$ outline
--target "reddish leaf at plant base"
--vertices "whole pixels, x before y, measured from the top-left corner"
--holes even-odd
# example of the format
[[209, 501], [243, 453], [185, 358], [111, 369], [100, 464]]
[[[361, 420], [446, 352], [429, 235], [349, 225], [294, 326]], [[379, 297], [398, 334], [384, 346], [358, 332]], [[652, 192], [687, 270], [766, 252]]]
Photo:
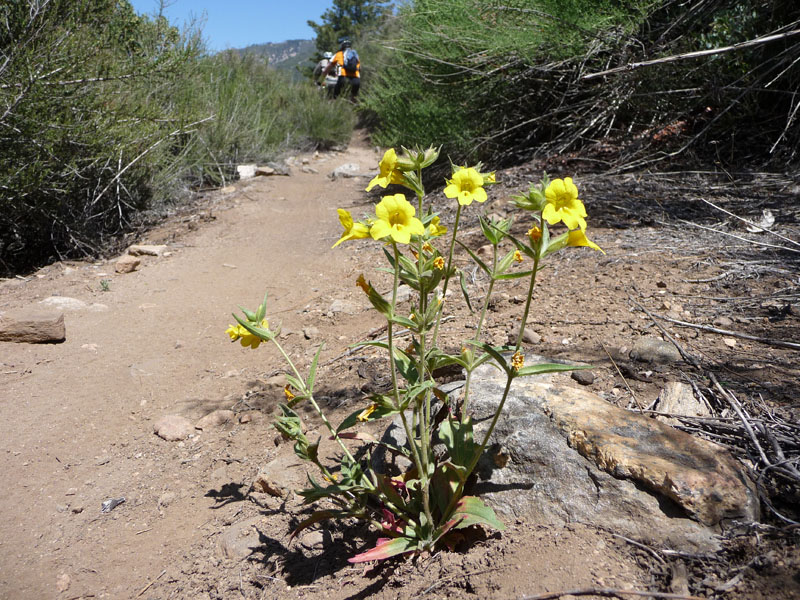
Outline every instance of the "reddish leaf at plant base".
[[401, 554], [416, 550], [417, 542], [408, 538], [401, 537], [399, 538], [379, 538], [375, 547], [367, 551], [348, 559], [349, 563], [358, 563], [371, 561], [382, 560]]

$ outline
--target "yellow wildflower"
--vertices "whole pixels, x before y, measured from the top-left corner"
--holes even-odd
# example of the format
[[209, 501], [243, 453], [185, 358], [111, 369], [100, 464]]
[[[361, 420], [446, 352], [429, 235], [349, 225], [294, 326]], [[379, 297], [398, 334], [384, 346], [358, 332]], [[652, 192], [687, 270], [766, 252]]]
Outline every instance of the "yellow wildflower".
[[433, 264], [435, 268], [439, 270], [443, 270], [445, 266], [445, 262], [443, 258], [444, 257], [438, 256], [440, 257], [435, 258]]
[[484, 182], [483, 178], [478, 171], [471, 167], [469, 168], [460, 168], [453, 174], [453, 178], [449, 181], [444, 193], [447, 198], [457, 198], [460, 205], [469, 205], [474, 201], [483, 202], [487, 200], [487, 194], [483, 186]]
[[542, 231], [537, 225], [528, 230], [527, 235], [533, 244], [534, 243], [541, 239], [542, 235]]
[[431, 253], [434, 251], [433, 247], [427, 242], [425, 242], [422, 247], [422, 249], [424, 252]]
[[578, 190], [570, 177], [563, 179], [555, 179], [550, 183], [545, 191], [545, 195], [547, 202], [543, 210], [542, 216], [552, 225], [563, 221], [566, 226], [571, 230], [580, 228], [585, 231], [586, 227], [585, 218], [587, 214], [582, 201], [578, 199]]
[[351, 215], [347, 210], [341, 209], [337, 209], [340, 222], [344, 229], [341, 238], [331, 247], [334, 248], [343, 242], [352, 239], [361, 239], [369, 237], [369, 228], [366, 224], [359, 222], [354, 223]]
[[289, 385], [287, 384], [284, 388], [284, 393], [287, 400], [288, 401], [290, 401], [295, 398], [295, 396], [292, 391]]
[[436, 215], [431, 221], [429, 227], [429, 232], [431, 236], [437, 237], [443, 235], [447, 232], [447, 228], [441, 225], [440, 224], [440, 218]]
[[[257, 336], [248, 331], [244, 326], [238, 324], [236, 325], [230, 325], [226, 332], [230, 337], [232, 342], [233, 341], [239, 340], [243, 347], [250, 347], [255, 350], [263, 340]], [[263, 329], [268, 329], [269, 327], [267, 319], [263, 319], [257, 326]]]
[[377, 404], [372, 403], [357, 416], [356, 420], [360, 422], [365, 422], [369, 420], [369, 416], [377, 409]]
[[523, 261], [523, 257], [520, 251], [518, 250], [516, 250], [514, 254], [514, 260], [518, 263], [524, 262]]
[[596, 244], [587, 238], [585, 231], [586, 230], [578, 229], [569, 232], [568, 235], [567, 246], [577, 247], [582, 246], [589, 247], [595, 250], [601, 251], [604, 255], [606, 253]]
[[492, 184], [496, 183], [496, 175], [494, 171], [489, 173], [485, 176], [485, 183]]
[[397, 169], [397, 156], [394, 149], [390, 148], [385, 152], [383, 157], [379, 164], [379, 174], [370, 181], [365, 191], [370, 191], [376, 184], [385, 189], [390, 184], [401, 184], [404, 182], [402, 172]]
[[517, 350], [512, 357], [511, 361], [512, 367], [515, 371], [519, 371], [524, 365], [524, 355]]
[[419, 260], [419, 256], [418, 252], [412, 249], [411, 252], [412, 255], [414, 256], [415, 260]]
[[376, 207], [376, 220], [369, 231], [374, 240], [379, 240], [389, 236], [394, 242], [408, 244], [412, 234], [424, 235], [425, 229], [421, 221], [415, 217], [415, 208], [408, 202], [403, 194], [396, 194], [392, 196], [385, 196]]

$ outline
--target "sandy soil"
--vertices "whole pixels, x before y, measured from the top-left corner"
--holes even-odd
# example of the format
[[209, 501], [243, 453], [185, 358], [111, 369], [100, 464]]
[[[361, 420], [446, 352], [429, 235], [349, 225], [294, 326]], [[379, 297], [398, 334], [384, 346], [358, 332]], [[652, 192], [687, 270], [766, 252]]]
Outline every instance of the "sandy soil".
[[[305, 475], [289, 445], [276, 440], [269, 418], [282, 396], [282, 364], [272, 347], [251, 351], [230, 343], [224, 332], [239, 304], [254, 309], [268, 290], [270, 323], [282, 323], [282, 341], [300, 364], [307, 364], [323, 340], [320, 398], [336, 419], [352, 411], [364, 392], [382, 381], [381, 362], [369, 353], [346, 354], [348, 347], [383, 325], [354, 283], [360, 272], [386, 288], [379, 245], [360, 241], [331, 250], [340, 233], [335, 208], [346, 207], [356, 216], [370, 212], [375, 195], [364, 194], [365, 178], [330, 179], [327, 175], [342, 163], [358, 163], [363, 171], [375, 168], [381, 154], [361, 140], [344, 152], [298, 157], [290, 177], [261, 177], [235, 184], [235, 191], [209, 193], [191, 214], [177, 215], [140, 242], [168, 244], [169, 256], [145, 257], [136, 273], [116, 274], [113, 262], [54, 264], [27, 278], [0, 282], [0, 311], [19, 309], [56, 296], [80, 299], [86, 306], [66, 311], [67, 341], [58, 345], [0, 344], [0, 470], [5, 480], [0, 497], [4, 517], [0, 542], [0, 598], [16, 599], [141, 598], [360, 598], [467, 597], [497, 599], [593, 588], [670, 589], [675, 567], [605, 531], [578, 524], [556, 528], [520, 521], [460, 552], [370, 567], [348, 565], [346, 559], [374, 539], [366, 529], [337, 527], [308, 533], [289, 547], [288, 536], [302, 509], [296, 498], [249, 492], [254, 476], [268, 463], [281, 465], [287, 486], [301, 486]], [[732, 319], [728, 328], [776, 339], [800, 340], [797, 308], [767, 302], [788, 288], [797, 294], [799, 265], [778, 254], [781, 268], [757, 266], [777, 256], [747, 245], [736, 251], [728, 238], [703, 237], [679, 220], [693, 215], [680, 188], [669, 195], [631, 178], [622, 192], [618, 180], [577, 177], [590, 214], [591, 236], [608, 254], [576, 249], [542, 274], [540, 302], [529, 326], [542, 338], [535, 352], [597, 363], [592, 390], [623, 406], [651, 405], [665, 381], [679, 379], [686, 364], [676, 368], [614, 367], [607, 355], [630, 347], [638, 335], [659, 333], [652, 320], [635, 303], [677, 319], [708, 324], [722, 314]], [[677, 340], [712, 364], [724, 363], [732, 381], [750, 388], [788, 418], [798, 419], [797, 352], [670, 325]], [[798, 598], [800, 557], [792, 545], [769, 546], [775, 556], [764, 564], [751, 561], [763, 551], [758, 542], [737, 554], [748, 570], [726, 593], [729, 598]], [[237, 418], [180, 442], [167, 442], [153, 434], [154, 421], [169, 413], [196, 420], [216, 409], [233, 409]], [[505, 287], [488, 318], [491, 341], [503, 344], [517, 328], [523, 285]], [[481, 211], [517, 215], [508, 198], [541, 174], [538, 165], [505, 171]], [[688, 562], [691, 592], [714, 597], [713, 584], [701, 584], [703, 568], [720, 570], [725, 560]], [[463, 336], [467, 315], [461, 309], [445, 331], [455, 342]], [[475, 216], [465, 219], [466, 239], [480, 246]], [[102, 501], [121, 496], [125, 502], [106, 514], [100, 511]], [[796, 213], [785, 212], [781, 224], [796, 234], [798, 226]], [[572, 175], [568, 166], [550, 165], [555, 175]], [[442, 203], [443, 221], [452, 223], [453, 209]], [[740, 269], [744, 259], [754, 262], [749, 272]], [[478, 296], [483, 282], [472, 281]]]

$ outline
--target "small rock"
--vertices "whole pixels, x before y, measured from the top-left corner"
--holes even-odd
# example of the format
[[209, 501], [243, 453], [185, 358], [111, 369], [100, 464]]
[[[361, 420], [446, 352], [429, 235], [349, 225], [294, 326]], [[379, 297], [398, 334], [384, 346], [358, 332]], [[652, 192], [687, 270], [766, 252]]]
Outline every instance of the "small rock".
[[16, 319], [8, 315], [0, 316], [0, 341], [23, 343], [60, 343], [66, 340], [64, 317], [62, 313], [26, 312], [28, 313], [20, 313]]
[[195, 429], [204, 430], [215, 427], [218, 427], [232, 420], [235, 415], [231, 410], [218, 409], [204, 416], [195, 425]]
[[60, 504], [56, 505], [56, 510], [61, 513], [66, 512], [69, 510], [69, 506], [65, 504]]
[[571, 372], [571, 379], [572, 379], [581, 385], [585, 385], [586, 386], [590, 385], [594, 382], [595, 376], [591, 370], [577, 370]]
[[712, 324], [717, 327], [724, 328], [730, 328], [733, 324], [733, 320], [726, 316], [718, 316], [713, 320]]
[[267, 473], [260, 472], [253, 481], [252, 488], [255, 492], [266, 493], [275, 497], [283, 497], [285, 494], [285, 489], [277, 483], [273, 481]]
[[248, 164], [244, 165], [237, 165], [236, 169], [240, 179], [242, 180], [251, 178], [255, 176], [257, 169], [257, 165], [253, 164]]
[[300, 544], [305, 548], [310, 549], [319, 548], [323, 546], [324, 540], [324, 535], [322, 531], [318, 530], [314, 530], [309, 532], [302, 536], [300, 540]]
[[165, 245], [131, 245], [128, 250], [128, 254], [135, 256], [145, 255], [154, 256], [161, 256], [168, 246]]
[[723, 341], [725, 345], [731, 348], [732, 348], [736, 347], [737, 343], [736, 339], [729, 337], [722, 337]]
[[84, 310], [88, 307], [87, 303], [78, 299], [62, 296], [52, 296], [40, 301], [39, 304], [40, 304], [63, 311], [71, 311]]
[[331, 302], [328, 312], [333, 314], [342, 313], [350, 315], [354, 315], [360, 313], [360, 308], [355, 303], [340, 299], [336, 299]]
[[347, 163], [340, 166], [333, 170], [329, 176], [330, 178], [335, 180], [339, 178], [351, 178], [359, 176], [360, 168], [359, 164], [353, 163]]
[[122, 274], [129, 273], [135, 271], [142, 262], [139, 258], [129, 255], [124, 255], [117, 260], [115, 264], [115, 272]]
[[174, 415], [166, 415], [157, 421], [154, 426], [154, 431], [158, 436], [167, 441], [179, 441], [185, 439], [194, 432], [194, 427], [190, 420], [182, 416], [173, 414]]
[[71, 584], [71, 580], [70, 576], [66, 573], [62, 573], [57, 579], [57, 588], [60, 593], [66, 592], [69, 588]]
[[248, 413], [244, 413], [246, 414], [241, 415], [239, 419], [239, 424], [244, 424], [248, 423], [252, 421], [252, 416]]
[[232, 559], [240, 559], [245, 558], [250, 555], [263, 544], [257, 527], [261, 522], [263, 517], [257, 516], [233, 524], [220, 535], [218, 545], [219, 551], [223, 558]]
[[311, 340], [319, 336], [319, 329], [313, 326], [310, 326], [303, 329], [303, 334], [306, 339]]
[[493, 246], [491, 244], [487, 244], [482, 246], [478, 249], [476, 253], [480, 258], [485, 259], [491, 258], [493, 250]]
[[220, 189], [221, 194], [230, 194], [236, 191], [236, 190], [235, 186], [231, 185], [230, 186], [226, 186]]
[[259, 176], [268, 176], [275, 175], [276, 171], [272, 167], [266, 166], [258, 166], [254, 175]]
[[168, 491], [160, 495], [158, 499], [158, 505], [162, 507], [166, 507], [173, 503], [176, 499], [178, 495], [174, 492]]
[[652, 336], [645, 336], [637, 339], [630, 353], [630, 358], [642, 362], [668, 364], [680, 361], [682, 357], [676, 346], [671, 343]]
[[76, 505], [71, 507], [71, 512], [74, 514], [79, 514], [83, 512], [84, 508], [82, 505]]
[[301, 172], [308, 174], [318, 174], [319, 172], [318, 170], [312, 167], [305, 165], [301, 168]]
[[523, 334], [522, 340], [524, 343], [536, 345], [541, 343], [542, 339], [541, 335], [532, 330], [526, 328]]
[[[694, 396], [693, 389], [690, 385], [680, 382], [668, 382], [660, 393], [657, 402], [657, 411], [664, 413], [686, 416], [699, 416], [704, 417], [711, 416], [706, 406]], [[678, 420], [663, 416], [658, 416], [657, 419], [670, 425], [679, 424]]]

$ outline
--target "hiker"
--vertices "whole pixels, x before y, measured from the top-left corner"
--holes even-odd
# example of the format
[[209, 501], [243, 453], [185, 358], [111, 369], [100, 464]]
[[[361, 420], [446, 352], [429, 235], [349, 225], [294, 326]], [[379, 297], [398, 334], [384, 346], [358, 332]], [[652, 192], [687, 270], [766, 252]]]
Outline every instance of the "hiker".
[[[323, 59], [318, 62], [313, 72], [313, 76], [314, 82], [318, 85], [322, 85], [319, 80], [321, 75], [325, 72], [333, 56], [333, 52], [325, 52], [323, 55]], [[330, 98], [334, 96], [334, 91], [338, 81], [338, 67], [334, 67], [333, 72], [326, 75], [324, 79], [324, 84], [327, 96]]]
[[360, 86], [360, 60], [356, 51], [352, 48], [350, 40], [345, 40], [341, 42], [340, 51], [336, 53], [322, 74], [327, 76], [328, 72], [335, 68], [339, 68], [337, 83], [334, 90], [334, 97], [338, 97], [342, 92], [345, 85], [349, 85], [351, 94], [351, 99], [355, 100], [358, 94]]

